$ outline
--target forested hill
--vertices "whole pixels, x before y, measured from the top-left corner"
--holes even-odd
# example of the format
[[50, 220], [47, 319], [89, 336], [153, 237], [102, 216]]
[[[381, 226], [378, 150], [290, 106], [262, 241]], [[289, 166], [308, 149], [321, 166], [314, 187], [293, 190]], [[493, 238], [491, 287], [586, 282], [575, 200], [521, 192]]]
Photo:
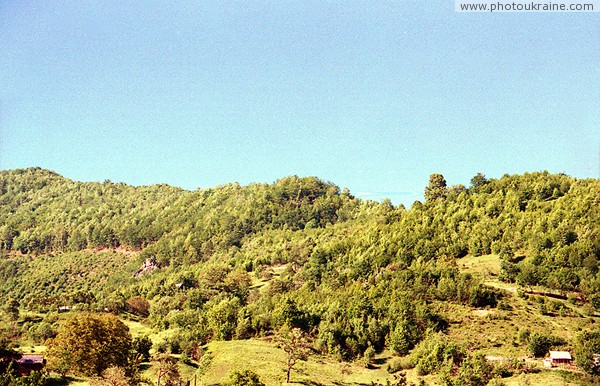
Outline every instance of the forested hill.
[[[241, 246], [246, 237], [270, 229], [284, 229], [294, 230], [324, 226], [338, 222], [338, 217], [350, 216], [359, 202], [346, 193], [341, 194], [338, 187], [315, 178], [286, 177], [271, 185], [258, 184], [242, 187], [237, 183], [191, 192], [165, 185], [134, 187], [121, 183], [82, 183], [69, 180], [47, 170], [35, 168], [0, 172], [1, 201], [0, 214], [0, 245], [4, 251], [12, 250], [35, 254], [121, 246], [133, 249], [143, 249], [157, 242], [174, 249], [172, 255], [161, 256], [162, 263], [167, 263], [169, 259], [186, 255], [193, 261], [208, 257], [215, 251]], [[185, 240], [185, 246], [178, 242], [182, 236]]]
[[[321, 350], [350, 358], [360, 355], [370, 346], [405, 354], [423, 338], [427, 330], [443, 331], [448, 321], [429, 304], [439, 301], [477, 307], [494, 306], [503, 294], [458, 271], [456, 261], [465, 256], [498, 255], [502, 261], [501, 280], [525, 286], [540, 285], [561, 291], [576, 291], [600, 308], [600, 201], [598, 180], [584, 180], [543, 172], [489, 179], [480, 174], [471, 179], [469, 189], [457, 184], [448, 188], [442, 175], [432, 175], [425, 192], [425, 203], [416, 202], [411, 208], [355, 199], [350, 193], [316, 178], [285, 177], [272, 184], [226, 185], [192, 192], [164, 185], [134, 187], [119, 183], [84, 183], [72, 181], [50, 171], [34, 168], [0, 172], [0, 296], [15, 298], [24, 309], [50, 309], [59, 305], [79, 303], [93, 309], [124, 310], [134, 298], [150, 304], [144, 313], [155, 326], [179, 327], [188, 341], [242, 338], [271, 331], [284, 324], [299, 326], [317, 336]], [[139, 278], [132, 275], [147, 259], [153, 259], [160, 268]]]

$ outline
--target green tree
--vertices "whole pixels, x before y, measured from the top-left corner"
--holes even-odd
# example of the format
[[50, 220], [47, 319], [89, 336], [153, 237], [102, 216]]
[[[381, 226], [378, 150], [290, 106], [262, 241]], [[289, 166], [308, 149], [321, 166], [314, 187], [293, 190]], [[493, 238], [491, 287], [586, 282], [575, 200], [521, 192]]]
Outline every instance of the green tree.
[[480, 353], [467, 357], [461, 364], [458, 376], [454, 383], [456, 386], [473, 386], [486, 385], [492, 377], [492, 372], [493, 368], [481, 353]]
[[442, 174], [430, 174], [429, 185], [425, 189], [424, 198], [425, 196], [426, 201], [434, 201], [438, 199], [442, 199], [447, 197], [448, 192], [447, 185], [446, 181]]
[[594, 331], [584, 331], [578, 334], [575, 341], [575, 349], [574, 351], [575, 361], [578, 367], [589, 374], [594, 374], [598, 375], [600, 372], [600, 366], [594, 359], [594, 354], [600, 354], [600, 333], [599, 329]]
[[471, 185], [471, 187], [476, 189], [476, 190], [485, 185], [489, 182], [485, 175], [481, 173], [477, 173], [470, 181]]
[[376, 353], [374, 348], [372, 346], [368, 346], [363, 355], [362, 362], [362, 363], [365, 368], [369, 368], [374, 358]]
[[227, 386], [266, 386], [260, 380], [257, 374], [249, 370], [245, 370], [241, 371], [234, 371], [229, 373], [227, 382], [224, 384]]
[[[85, 376], [101, 375], [104, 370], [112, 366], [126, 367], [129, 363], [132, 349], [132, 342], [128, 327], [116, 317], [110, 314], [102, 315], [97, 315], [89, 313], [83, 313], [71, 317], [63, 324], [56, 337], [49, 341], [47, 354], [48, 368], [56, 370], [64, 374], [69, 370]], [[67, 363], [69, 368], [65, 370]]]
[[535, 332], [529, 336], [528, 343], [528, 350], [530, 354], [537, 358], [539, 357], [543, 357], [547, 354], [549, 349], [553, 346], [553, 339], [546, 335], [539, 333]]
[[14, 343], [10, 340], [4, 332], [0, 330], [0, 374], [6, 371], [10, 364], [15, 360], [20, 358], [21, 354], [16, 351], [14, 347]]
[[133, 341], [133, 347], [136, 353], [141, 356], [142, 361], [150, 361], [150, 351], [152, 347], [152, 341], [147, 335], [136, 337]]
[[311, 349], [308, 343], [306, 335], [300, 328], [292, 328], [291, 330], [283, 326], [275, 337], [275, 339], [279, 347], [285, 351], [287, 355], [286, 368], [286, 383], [290, 383], [290, 377], [291, 371], [297, 363], [299, 361], [306, 361], [311, 352]]
[[16, 299], [12, 299], [8, 301], [4, 307], [4, 310], [9, 317], [9, 318], [13, 320], [17, 320], [19, 317], [19, 309], [20, 305], [19, 301], [15, 300]]

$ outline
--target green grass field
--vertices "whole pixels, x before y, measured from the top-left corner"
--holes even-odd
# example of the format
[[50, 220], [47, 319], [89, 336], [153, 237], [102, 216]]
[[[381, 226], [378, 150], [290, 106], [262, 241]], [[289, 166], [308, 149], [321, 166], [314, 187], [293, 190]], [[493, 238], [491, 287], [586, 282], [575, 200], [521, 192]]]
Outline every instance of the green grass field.
[[[286, 354], [267, 339], [251, 339], [242, 341], [218, 341], [209, 343], [206, 348], [205, 355], [211, 355], [213, 359], [209, 368], [202, 377], [198, 374], [197, 378], [198, 382], [203, 381], [204, 385], [214, 385], [224, 382], [230, 372], [237, 370], [250, 370], [258, 374], [262, 382], [268, 385], [280, 385], [285, 382], [286, 372]], [[373, 366], [368, 369], [356, 363], [342, 363], [329, 358], [318, 355], [311, 356], [308, 361], [298, 363], [291, 374], [291, 384], [315, 384], [332, 385], [336, 384], [357, 385], [371, 385], [373, 382], [383, 384], [392, 377], [385, 368], [385, 363], [389, 356], [386, 352], [376, 357]]]

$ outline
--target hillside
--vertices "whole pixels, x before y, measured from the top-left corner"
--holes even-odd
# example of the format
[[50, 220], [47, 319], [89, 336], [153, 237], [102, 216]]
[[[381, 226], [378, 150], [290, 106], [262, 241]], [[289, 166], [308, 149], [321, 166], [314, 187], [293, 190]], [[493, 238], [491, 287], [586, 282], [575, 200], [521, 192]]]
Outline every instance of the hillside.
[[[164, 185], [134, 187], [119, 183], [79, 183], [40, 168], [0, 172], [0, 296], [24, 314], [34, 312], [43, 315], [37, 320], [4, 320], [14, 339], [35, 343], [54, 335], [60, 323], [54, 311], [59, 307], [111, 312], [139, 320], [156, 333], [155, 348], [189, 356], [194, 345], [236, 340], [241, 344], [276, 333], [284, 326], [301, 328], [310, 340], [315, 352], [327, 361], [375, 361], [372, 352], [383, 361], [372, 380], [382, 382], [382, 369], [408, 370], [409, 380], [473, 385], [491, 375], [466, 383], [481, 355], [519, 359], [529, 356], [535, 337], [544, 336], [550, 347], [580, 351], [584, 345], [578, 337], [582, 331], [594, 332], [600, 300], [600, 200], [598, 180], [583, 180], [543, 172], [489, 179], [477, 174], [468, 189], [459, 184], [448, 188], [442, 176], [434, 174], [425, 190], [426, 202], [415, 202], [411, 208], [356, 199], [347, 191], [317, 178], [285, 177], [272, 184], [228, 185], [191, 192]], [[530, 365], [503, 365], [515, 378]], [[159, 268], [133, 277], [144, 262]], [[582, 374], [569, 373], [572, 381], [592, 382]], [[210, 371], [213, 382], [227, 373]], [[370, 378], [362, 375], [352, 382], [366, 382]]]

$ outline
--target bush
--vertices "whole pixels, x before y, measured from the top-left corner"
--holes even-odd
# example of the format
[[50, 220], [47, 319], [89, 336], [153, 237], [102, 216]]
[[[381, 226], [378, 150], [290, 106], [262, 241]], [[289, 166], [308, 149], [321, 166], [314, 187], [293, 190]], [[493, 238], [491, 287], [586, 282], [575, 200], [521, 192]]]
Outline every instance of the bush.
[[414, 366], [412, 362], [411, 361], [409, 356], [405, 356], [407, 357], [395, 357], [391, 359], [387, 366], [387, 371], [390, 373], [394, 373], [403, 370], [408, 370], [414, 368]]
[[488, 363], [483, 354], [479, 353], [468, 357], [463, 361], [460, 367], [458, 376], [454, 383], [457, 386], [473, 386], [486, 385], [492, 376], [492, 365]]
[[362, 358], [364, 367], [368, 369], [375, 355], [375, 349], [371, 346], [369, 346], [365, 351]]
[[249, 370], [245, 370], [241, 371], [234, 371], [229, 373], [227, 382], [224, 384], [227, 386], [265, 386], [265, 384], [260, 381], [259, 376], [255, 373]]
[[140, 296], [136, 296], [129, 298], [126, 302], [127, 310], [133, 314], [139, 316], [144, 317], [148, 317], [150, 313], [150, 305], [148, 301], [144, 298]]
[[559, 345], [562, 343], [562, 339], [535, 332], [528, 337], [528, 350], [530, 354], [537, 358], [545, 356], [548, 352], [551, 347], [555, 345]]

